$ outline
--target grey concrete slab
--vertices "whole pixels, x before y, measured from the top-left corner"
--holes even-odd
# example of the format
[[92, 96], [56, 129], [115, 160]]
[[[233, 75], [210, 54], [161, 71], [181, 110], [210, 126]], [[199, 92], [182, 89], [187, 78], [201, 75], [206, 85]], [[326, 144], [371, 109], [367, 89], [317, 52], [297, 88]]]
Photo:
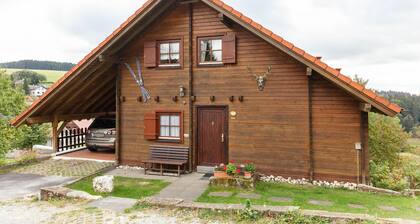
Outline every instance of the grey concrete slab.
[[395, 207], [391, 206], [378, 206], [381, 210], [388, 211], [397, 211], [399, 210]]
[[417, 206], [416, 211], [420, 211], [420, 207], [418, 207]]
[[236, 195], [236, 197], [250, 199], [257, 199], [261, 198], [261, 195], [253, 193], [240, 193]]
[[208, 185], [208, 180], [201, 180], [203, 174], [195, 173], [183, 175], [172, 181], [172, 183], [161, 191], [162, 192], [152, 197], [159, 198], [175, 198], [184, 200], [186, 202], [193, 202], [207, 189]]
[[93, 207], [97, 207], [103, 209], [108, 209], [113, 211], [120, 212], [124, 211], [124, 210], [132, 207], [136, 204], [137, 200], [133, 199], [124, 198], [112, 197], [107, 197], [89, 203], [88, 206]]
[[232, 196], [233, 193], [231, 192], [211, 192], [207, 195], [215, 197], [228, 197]]
[[362, 205], [358, 204], [348, 204], [348, 207], [358, 209], [365, 209], [366, 207]]
[[49, 176], [45, 176], [30, 174], [12, 173], [14, 172], [0, 175], [0, 200], [8, 200], [23, 197], [29, 194], [38, 193], [41, 188], [46, 187], [58, 185], [68, 182], [76, 178], [70, 177]]
[[275, 202], [292, 202], [293, 200], [292, 198], [286, 197], [270, 197], [269, 200]]
[[333, 204], [333, 202], [325, 200], [309, 200], [308, 203], [313, 205], [328, 206], [332, 206]]

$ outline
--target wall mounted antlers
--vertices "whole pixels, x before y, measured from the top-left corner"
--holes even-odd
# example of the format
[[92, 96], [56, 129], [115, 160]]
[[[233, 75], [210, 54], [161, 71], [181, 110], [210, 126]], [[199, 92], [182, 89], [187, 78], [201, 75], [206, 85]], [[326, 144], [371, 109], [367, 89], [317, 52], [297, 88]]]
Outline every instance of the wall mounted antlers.
[[271, 74], [272, 67], [271, 65], [267, 67], [267, 71], [261, 74], [254, 73], [250, 67], [247, 67], [249, 73], [254, 77], [257, 82], [258, 89], [259, 91], [263, 91], [264, 90], [268, 75]]

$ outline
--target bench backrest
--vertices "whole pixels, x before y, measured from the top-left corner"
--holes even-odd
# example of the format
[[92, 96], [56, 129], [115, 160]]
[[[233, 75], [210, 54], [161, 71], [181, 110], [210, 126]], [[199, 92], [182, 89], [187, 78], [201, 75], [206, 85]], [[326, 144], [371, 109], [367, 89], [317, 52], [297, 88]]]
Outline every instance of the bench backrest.
[[161, 159], [164, 160], [169, 160], [184, 161], [188, 161], [189, 155], [189, 148], [187, 147], [161, 146], [153, 145], [151, 146], [150, 147], [150, 159], [157, 160]]

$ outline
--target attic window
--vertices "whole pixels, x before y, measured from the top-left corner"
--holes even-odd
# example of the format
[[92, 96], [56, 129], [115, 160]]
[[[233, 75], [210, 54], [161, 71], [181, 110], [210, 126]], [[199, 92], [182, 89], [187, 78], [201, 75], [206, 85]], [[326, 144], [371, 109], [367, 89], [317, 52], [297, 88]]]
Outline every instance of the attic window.
[[158, 46], [159, 48], [159, 67], [170, 67], [174, 66], [176, 67], [180, 66], [181, 55], [180, 46], [181, 45], [179, 40], [175, 40], [177, 41], [161, 41]]

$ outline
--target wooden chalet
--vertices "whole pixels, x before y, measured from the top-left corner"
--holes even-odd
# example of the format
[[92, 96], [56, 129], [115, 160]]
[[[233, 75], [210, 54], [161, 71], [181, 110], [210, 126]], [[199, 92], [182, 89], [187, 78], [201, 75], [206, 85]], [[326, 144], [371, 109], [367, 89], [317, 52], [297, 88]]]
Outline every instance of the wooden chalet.
[[[13, 126], [51, 122], [54, 130], [59, 130], [62, 122], [78, 119], [87, 119], [108, 114], [115, 114], [117, 121], [116, 159], [120, 164], [137, 165], [148, 159], [151, 145], [182, 147], [189, 149], [187, 168], [191, 172], [202, 166], [212, 166], [232, 160], [239, 161], [253, 161], [261, 173], [303, 178], [359, 182], [367, 182], [369, 177], [368, 115], [370, 111], [390, 116], [398, 115], [401, 108], [351, 80], [337, 69], [333, 68], [269, 30], [219, 0], [149, 0], [52, 87], [30, 107], [12, 121]], [[137, 60], [142, 68], [137, 70]], [[139, 88], [143, 85], [148, 92]]]

